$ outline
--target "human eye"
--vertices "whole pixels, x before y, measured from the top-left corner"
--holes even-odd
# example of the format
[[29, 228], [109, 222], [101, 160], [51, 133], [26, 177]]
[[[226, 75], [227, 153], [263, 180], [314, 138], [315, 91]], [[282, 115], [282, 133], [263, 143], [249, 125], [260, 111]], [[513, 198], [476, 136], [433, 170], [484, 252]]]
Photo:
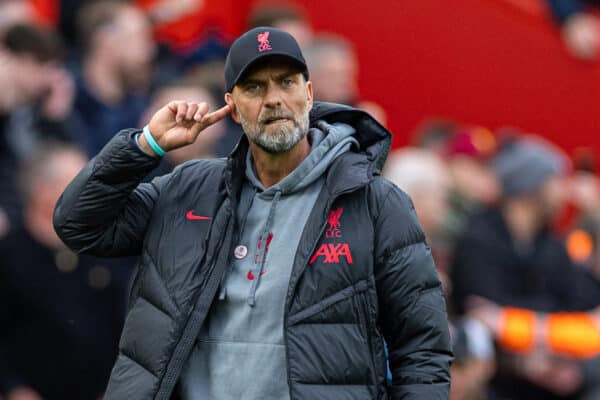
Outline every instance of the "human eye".
[[283, 87], [288, 88], [292, 87], [295, 83], [295, 81], [293, 77], [287, 77], [282, 79], [281, 83]]
[[255, 93], [259, 91], [260, 87], [261, 86], [257, 83], [253, 82], [246, 84], [244, 88], [245, 90], [246, 91], [250, 93]]

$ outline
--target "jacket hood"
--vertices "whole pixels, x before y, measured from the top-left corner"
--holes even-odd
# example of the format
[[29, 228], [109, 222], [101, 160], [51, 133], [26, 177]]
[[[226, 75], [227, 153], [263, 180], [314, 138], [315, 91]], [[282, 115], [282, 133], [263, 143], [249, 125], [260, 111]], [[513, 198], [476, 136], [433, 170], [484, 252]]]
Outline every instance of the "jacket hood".
[[351, 125], [355, 130], [354, 138], [358, 141], [361, 151], [366, 153], [368, 159], [374, 163], [377, 170], [381, 171], [391, 147], [391, 142], [392, 138], [391, 133], [370, 115], [366, 112], [349, 106], [340, 104], [323, 102], [315, 102], [309, 115], [311, 127], [315, 126], [320, 119], [332, 124], [337, 122]]
[[[310, 128], [318, 128], [318, 121], [322, 120], [332, 125], [338, 123], [346, 124], [354, 129], [353, 137], [358, 142], [360, 153], [348, 152], [343, 158], [353, 158], [346, 161], [344, 168], [360, 164], [370, 169], [366, 175], [379, 174], [383, 167], [391, 146], [391, 133], [366, 112], [349, 106], [334, 103], [320, 102], [314, 102], [313, 107], [309, 114]], [[242, 135], [240, 140], [230, 155], [229, 160], [229, 167], [226, 173], [229, 175], [226, 180], [231, 195], [231, 188], [240, 188], [245, 177], [246, 157], [249, 145], [246, 135]], [[327, 182], [341, 189], [340, 182]]]

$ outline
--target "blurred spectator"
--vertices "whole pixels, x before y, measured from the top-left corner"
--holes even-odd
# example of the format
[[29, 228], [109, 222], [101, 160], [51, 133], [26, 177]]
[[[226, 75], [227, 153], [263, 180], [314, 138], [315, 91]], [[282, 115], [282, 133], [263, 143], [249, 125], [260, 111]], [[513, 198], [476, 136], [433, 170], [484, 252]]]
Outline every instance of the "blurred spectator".
[[574, 56], [581, 59], [588, 60], [597, 59], [600, 51], [600, 21], [597, 16], [593, 15], [586, 7], [591, 6], [600, 6], [600, 0], [547, 0], [556, 19], [560, 24], [562, 31], [562, 36], [568, 51]]
[[469, 315], [483, 323], [496, 337], [500, 346], [509, 351], [516, 353], [531, 353], [540, 351], [570, 358], [579, 358], [583, 359], [600, 355], [600, 307], [587, 312], [536, 313], [530, 310], [511, 307], [501, 307], [494, 303], [482, 298], [476, 298], [473, 302]]
[[304, 52], [310, 71], [310, 80], [314, 83], [315, 99], [321, 101], [355, 105], [358, 99], [358, 61], [351, 43], [342, 37], [327, 34], [316, 36]]
[[448, 246], [443, 235], [443, 227], [448, 211], [448, 199], [451, 182], [450, 176], [442, 159], [433, 153], [428, 151], [414, 148], [405, 148], [391, 153], [388, 157], [383, 174], [399, 187], [410, 195], [414, 203], [416, 212], [432, 251], [445, 291], [448, 292], [447, 265]]
[[[167, 85], [159, 89], [154, 95], [149, 107], [142, 116], [141, 121], [149, 121], [151, 116], [162, 107], [171, 101], [175, 100], [193, 102], [202, 99], [209, 104], [209, 109], [214, 110], [218, 105], [208, 90], [188, 80], [180, 80]], [[168, 152], [165, 157], [172, 168], [186, 161], [201, 158], [214, 158], [216, 142], [222, 137], [225, 131], [225, 121], [219, 121], [202, 131], [193, 144]]]
[[358, 86], [358, 60], [353, 45], [343, 37], [330, 34], [321, 34], [314, 37], [309, 45], [305, 47], [304, 54], [310, 70], [310, 79], [314, 85], [315, 99], [321, 101], [352, 105], [367, 112], [383, 125], [387, 123], [387, 116], [384, 109], [376, 103], [371, 101], [366, 101], [360, 98]]
[[248, 17], [247, 26], [248, 29], [263, 26], [268, 26], [278, 28], [291, 34], [296, 40], [304, 51], [311, 42], [313, 36], [313, 32], [310, 21], [305, 11], [296, 4], [282, 1], [276, 2], [264, 2], [252, 10]]
[[7, 29], [16, 24], [27, 24], [32, 22], [34, 18], [34, 11], [30, 1], [26, 0], [4, 0], [0, 2], [0, 36], [2, 36]]
[[588, 270], [596, 279], [600, 280], [600, 210], [599, 208], [582, 216], [575, 229], [572, 230], [567, 237], [567, 249], [572, 260]]
[[[448, 209], [448, 198], [451, 185], [451, 178], [441, 157], [430, 151], [416, 148], [406, 148], [390, 153], [384, 171], [386, 177], [411, 196], [418, 216], [431, 249], [445, 293], [452, 291], [447, 268], [450, 246], [444, 234], [444, 225]], [[451, 333], [455, 358], [452, 368], [452, 379], [451, 399], [460, 400], [484, 400], [485, 387], [493, 371], [494, 365], [493, 357], [494, 353], [492, 342], [489, 334], [481, 324], [474, 320], [458, 320], [451, 324]]]
[[456, 129], [446, 141], [441, 143], [445, 145], [443, 150], [452, 180], [452, 188], [449, 201], [450, 206], [445, 225], [445, 232], [450, 241], [454, 242], [464, 229], [470, 217], [480, 209], [494, 204], [498, 199], [500, 189], [496, 178], [488, 162], [496, 150], [496, 142], [492, 133], [484, 127], [476, 126], [465, 126]]
[[445, 156], [448, 144], [457, 128], [456, 123], [452, 121], [444, 119], [433, 118], [423, 121], [415, 130], [412, 140], [414, 146], [430, 151], [441, 156]]
[[[473, 217], [457, 245], [451, 270], [455, 306], [461, 313], [468, 309], [472, 295], [484, 297], [502, 306], [515, 306], [541, 312], [590, 309], [600, 304], [600, 285], [571, 263], [563, 242], [553, 235], [549, 227], [563, 205], [567, 194], [564, 177], [569, 161], [557, 150], [539, 139], [526, 138], [506, 144], [494, 161], [494, 168], [502, 187], [502, 198], [499, 206], [490, 208]], [[586, 382], [582, 366], [576, 363], [555, 362], [549, 358], [538, 359], [506, 357], [502, 353], [498, 361], [498, 373], [494, 381], [493, 390], [497, 396], [515, 399], [546, 399], [567, 398], [582, 389]], [[539, 380], [537, 371], [522, 367], [539, 363], [557, 375], [553, 381]]]
[[81, 152], [69, 146], [48, 143], [25, 166], [21, 174], [24, 205], [22, 224], [12, 229], [9, 235], [0, 242], [1, 265], [0, 274], [0, 393], [4, 394], [6, 400], [63, 400], [67, 399], [96, 400], [101, 397], [112, 365], [116, 357], [118, 338], [122, 320], [122, 292], [115, 289], [110, 270], [95, 263], [89, 258], [80, 257], [66, 248], [55, 234], [52, 224], [53, 208], [61, 192], [85, 164], [86, 158]]
[[476, 319], [464, 318], [451, 323], [450, 330], [452, 341], [452, 346], [455, 358], [451, 368], [451, 374], [452, 378], [450, 400], [483, 400], [487, 399], [486, 391], [487, 385], [495, 370], [493, 341], [489, 332], [483, 324]]
[[572, 260], [579, 265], [588, 269], [598, 280], [600, 277], [600, 179], [596, 174], [596, 160], [594, 154], [588, 149], [578, 149], [575, 154], [575, 166], [576, 170], [570, 182], [571, 201], [578, 214], [578, 218], [567, 236], [566, 243], [568, 252]]
[[62, 47], [58, 37], [52, 33], [29, 25], [14, 25], [5, 32], [0, 50], [0, 206], [13, 216], [18, 213], [19, 203], [14, 174], [19, 161], [27, 158], [37, 150], [39, 140], [54, 139], [68, 141], [73, 139], [73, 122], [71, 116], [74, 93], [74, 84], [67, 72], [61, 65]]
[[140, 10], [130, 4], [113, 0], [91, 3], [82, 8], [77, 21], [84, 51], [81, 67], [77, 74], [77, 93], [75, 107], [82, 124], [82, 143], [89, 156], [94, 156], [115, 133], [124, 128], [137, 126], [140, 117], [148, 103], [148, 94], [152, 80], [155, 45], [152, 38], [150, 22]]
[[600, 397], [600, 387], [598, 383], [600, 363], [600, 307], [588, 312], [535, 313], [529, 310], [510, 307], [502, 307], [478, 297], [468, 315], [484, 323], [496, 337], [499, 345], [505, 350], [513, 354], [513, 361], [520, 373], [531, 381], [549, 389], [558, 394], [564, 394], [566, 399], [574, 384], [581, 382], [585, 386], [580, 396], [575, 397], [580, 400], [594, 400]]

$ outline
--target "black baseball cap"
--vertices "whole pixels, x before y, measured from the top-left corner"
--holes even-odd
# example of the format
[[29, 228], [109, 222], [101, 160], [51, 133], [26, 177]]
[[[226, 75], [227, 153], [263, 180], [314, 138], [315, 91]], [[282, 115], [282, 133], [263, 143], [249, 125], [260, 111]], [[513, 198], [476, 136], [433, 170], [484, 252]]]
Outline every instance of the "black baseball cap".
[[300, 67], [305, 78], [308, 79], [308, 71], [305, 60], [298, 44], [292, 35], [279, 29], [271, 27], [257, 27], [245, 33], [235, 40], [230, 49], [225, 62], [225, 78], [227, 91], [231, 92], [245, 72], [256, 62], [264, 58], [276, 55], [286, 57], [297, 63]]

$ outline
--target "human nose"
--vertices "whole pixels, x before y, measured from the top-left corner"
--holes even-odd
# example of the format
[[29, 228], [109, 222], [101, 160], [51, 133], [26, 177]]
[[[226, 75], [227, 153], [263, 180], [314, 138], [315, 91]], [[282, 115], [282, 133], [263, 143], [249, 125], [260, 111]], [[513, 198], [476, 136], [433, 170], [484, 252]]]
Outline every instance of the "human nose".
[[278, 85], [270, 84], [267, 89], [265, 96], [265, 106], [270, 107], [278, 107], [281, 105], [282, 101], [281, 95], [281, 91]]

